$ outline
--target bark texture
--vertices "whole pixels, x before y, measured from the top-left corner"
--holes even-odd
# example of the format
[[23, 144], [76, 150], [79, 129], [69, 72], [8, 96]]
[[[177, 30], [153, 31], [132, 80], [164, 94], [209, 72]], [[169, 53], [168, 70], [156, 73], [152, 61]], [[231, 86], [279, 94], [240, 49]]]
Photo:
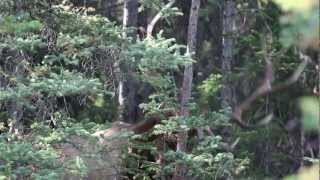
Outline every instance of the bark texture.
[[230, 79], [230, 75], [232, 72], [232, 67], [234, 59], [233, 57], [234, 41], [233, 34], [235, 29], [236, 9], [236, 4], [234, 0], [226, 0], [224, 5], [223, 16], [223, 28], [222, 49], [222, 71], [224, 79], [224, 87], [221, 93], [222, 102], [222, 106], [225, 107], [231, 107], [236, 104], [236, 98], [234, 88]]
[[[118, 64], [119, 78], [118, 93], [119, 113], [119, 120], [122, 121], [126, 119], [133, 121], [135, 121], [137, 114], [137, 109], [138, 107], [136, 99], [136, 90], [137, 85], [132, 77], [132, 71], [124, 65]], [[123, 15], [123, 26], [124, 30], [123, 37], [131, 36], [133, 39], [136, 35], [135, 31], [128, 31], [128, 28], [136, 28], [138, 19], [138, 0], [125, 0], [123, 10], [124, 8]], [[128, 72], [127, 75], [122, 72]]]
[[[137, 26], [138, 14], [138, 0], [125, 0], [123, 10], [124, 8], [123, 15], [123, 27], [126, 28], [131, 27], [135, 27]], [[128, 34], [129, 36], [133, 34]]]
[[[191, 54], [193, 58], [194, 56], [196, 51], [197, 29], [198, 21], [198, 17], [200, 6], [200, 0], [192, 0], [192, 5], [191, 3], [189, 22], [188, 29], [188, 33], [187, 52]], [[193, 74], [193, 66], [194, 65], [190, 64], [185, 67], [182, 87], [181, 98], [181, 105], [180, 113], [183, 118], [188, 117], [189, 115], [189, 111], [188, 104], [191, 97], [192, 86]], [[180, 152], [186, 152], [186, 148], [187, 132], [181, 132], [178, 134], [177, 143], [177, 151]], [[175, 173], [173, 179], [176, 180], [181, 180], [186, 179], [187, 168], [183, 165], [177, 165]]]

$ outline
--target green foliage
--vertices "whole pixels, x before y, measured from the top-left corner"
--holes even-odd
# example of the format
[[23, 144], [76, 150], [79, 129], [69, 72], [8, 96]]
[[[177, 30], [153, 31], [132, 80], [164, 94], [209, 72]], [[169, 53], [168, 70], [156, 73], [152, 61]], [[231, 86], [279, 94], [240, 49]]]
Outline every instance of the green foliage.
[[19, 139], [9, 134], [0, 134], [0, 149], [2, 153], [0, 155], [0, 179], [21, 179], [19, 178], [28, 179], [59, 179], [66, 173], [70, 173], [76, 175], [84, 176], [88, 173], [87, 164], [83, 158], [87, 156], [91, 157], [98, 156], [96, 151], [88, 152], [88, 155], [77, 156], [66, 161], [61, 161], [59, 152], [56, 147], [64, 143], [72, 143], [72, 136], [76, 135], [93, 142], [97, 140], [90, 134], [107, 127], [90, 122], [76, 123], [72, 123], [73, 120], [69, 119], [65, 119], [60, 123], [61, 125], [59, 128], [55, 129], [50, 128], [44, 124], [36, 123], [31, 126], [33, 132], [25, 139]]
[[[24, 1], [23, 12], [15, 11], [15, 2], [9, 1], [1, 1], [2, 5], [9, 6], [6, 11], [1, 12], [0, 21], [0, 34], [2, 34], [0, 46], [1, 58], [3, 62], [0, 67], [0, 71], [4, 78], [5, 85], [0, 89], [0, 102], [3, 104], [16, 102], [26, 116], [21, 119], [24, 123], [24, 128], [29, 129], [28, 138], [23, 140], [11, 139], [13, 143], [5, 141], [6, 137], [2, 133], [1, 149], [4, 153], [0, 155], [1, 178], [59, 179], [66, 171], [79, 177], [83, 177], [93, 168], [88, 163], [91, 156], [94, 160], [103, 159], [103, 154], [98, 147], [91, 151], [89, 147], [79, 145], [83, 150], [81, 155], [61, 162], [55, 147], [60, 144], [67, 143], [72, 143], [74, 136], [83, 138], [92, 143], [87, 146], [96, 147], [96, 140], [89, 135], [100, 129], [91, 121], [96, 121], [96, 113], [93, 117], [88, 112], [79, 112], [80, 116], [77, 120], [70, 118], [73, 112], [80, 111], [76, 108], [82, 105], [78, 100], [83, 101], [87, 98], [98, 108], [112, 107], [111, 103], [105, 101], [106, 95], [115, 90], [108, 86], [102, 87], [102, 82], [114, 81], [116, 77], [105, 77], [105, 74], [113, 73], [116, 64], [120, 64], [134, 71], [139, 80], [146, 82], [153, 86], [158, 91], [150, 99], [154, 106], [144, 110], [150, 113], [163, 110], [155, 108], [161, 100], [169, 103], [164, 106], [172, 109], [175, 105], [172, 94], [175, 90], [172, 75], [172, 71], [178, 71], [180, 66], [193, 62], [191, 58], [184, 54], [185, 47], [177, 44], [175, 40], [164, 38], [160, 33], [156, 38], [134, 41], [122, 37], [122, 28], [104, 17], [97, 15], [90, 15], [64, 3], [51, 6], [45, 1]], [[9, 131], [9, 124], [17, 122], [9, 117], [1, 121], [1, 131]], [[149, 170], [145, 173], [158, 171], [153, 162], [145, 161], [141, 168]], [[172, 8], [165, 12], [165, 17], [179, 14], [176, 8]], [[155, 149], [154, 144], [143, 149]], [[63, 106], [57, 104], [59, 100], [63, 100]], [[55, 128], [50, 127], [46, 124], [53, 124]], [[17, 66], [17, 70], [8, 68]], [[100, 162], [101, 165], [109, 162]], [[73, 123], [80, 120], [83, 122]], [[48, 48], [53, 45], [52, 49]]]
[[[190, 147], [190, 152], [186, 153], [176, 151], [170, 147], [170, 139], [175, 137], [178, 131], [188, 131], [197, 128], [215, 127], [214, 129], [224, 128], [230, 126], [228, 112], [228, 110], [223, 110], [216, 112], [212, 112], [205, 116], [197, 115], [195, 114], [187, 118], [175, 117], [170, 118], [167, 120], [163, 120], [161, 124], [155, 126], [153, 130], [146, 135], [134, 137], [133, 144], [140, 144], [131, 146], [137, 148], [138, 154], [137, 152], [131, 154], [129, 153], [127, 157], [131, 163], [127, 168], [133, 172], [128, 173], [136, 175], [133, 177], [139, 178], [146, 177], [155, 178], [159, 176], [168, 176], [173, 173], [176, 165], [182, 163], [188, 167], [188, 174], [192, 177], [196, 177], [203, 180], [210, 179], [231, 179], [243, 175], [249, 167], [249, 158], [236, 157], [233, 153], [226, 151], [226, 144], [222, 136], [216, 135], [207, 136], [202, 140], [198, 142], [196, 137], [190, 137], [190, 141], [188, 143], [188, 147]], [[158, 164], [153, 161], [142, 156], [139, 153], [148, 150], [151, 152], [151, 156], [154, 157], [159, 152], [159, 147], [163, 154], [164, 162], [163, 164]], [[141, 143], [146, 138], [153, 135], [161, 136], [162, 138], [153, 142], [158, 144], [162, 141], [161, 146], [157, 145], [156, 150], [153, 143], [149, 144]], [[149, 105], [158, 107], [158, 108], [155, 112], [164, 112], [168, 109], [160, 105], [162, 101], [159, 101], [156, 106], [156, 102], [149, 104], [144, 104], [144, 108], [148, 109]], [[134, 167], [139, 166], [139, 171]]]
[[212, 74], [207, 78], [207, 79], [203, 81], [201, 86], [198, 87], [201, 92], [202, 92], [204, 96], [208, 96], [215, 93], [216, 92], [221, 88], [221, 84], [220, 79], [221, 81], [221, 75], [217, 74], [218, 75]]
[[200, 105], [205, 107], [212, 106], [216, 102], [218, 101], [217, 94], [222, 87], [222, 81], [221, 83], [222, 77], [220, 74], [211, 74], [206, 80], [202, 81], [202, 85], [201, 83], [197, 88], [200, 94], [199, 101]]
[[47, 77], [35, 76], [31, 78], [29, 83], [22, 83], [18, 82], [16, 88], [9, 88], [5, 90], [0, 91], [0, 100], [9, 100], [22, 101], [26, 99], [35, 94], [44, 94], [49, 97], [53, 96], [57, 97], [68, 96], [75, 94], [85, 94], [96, 93], [100, 91], [98, 89], [101, 84], [97, 79], [87, 79], [83, 78], [80, 74], [65, 71], [60, 73], [62, 74], [50, 73]]
[[143, 11], [147, 9], [157, 10], [155, 11], [158, 12], [162, 10], [162, 14], [163, 14], [162, 18], [166, 18], [164, 19], [168, 20], [168, 17], [179, 16], [183, 15], [183, 14], [177, 7], [173, 7], [165, 9], [162, 8], [167, 4], [161, 0], [142, 0], [140, 1], [141, 5], [139, 9], [139, 11]]
[[318, 131], [320, 127], [319, 128], [320, 118], [320, 103], [319, 98], [315, 97], [305, 97], [300, 100], [300, 109], [301, 107], [303, 118], [302, 116], [302, 121], [304, 129], [308, 131]]
[[299, 170], [299, 172], [297, 174], [285, 177], [284, 180], [301, 180], [318, 179], [320, 177], [319, 170], [319, 163], [315, 164], [311, 167], [305, 167]]
[[125, 53], [126, 59], [126, 63], [130, 66], [134, 66], [133, 69], [137, 69], [141, 80], [150, 83], [153, 87], [163, 89], [167, 89], [172, 87], [172, 82], [171, 78], [170, 71], [178, 70], [179, 66], [185, 65], [192, 62], [191, 57], [188, 55], [182, 54], [181, 52], [185, 51], [185, 46], [176, 43], [175, 39], [168, 39], [163, 37], [161, 32], [154, 38], [147, 38], [141, 41], [139, 40], [135, 43], [129, 46]]
[[31, 32], [39, 32], [42, 27], [42, 23], [37, 20], [27, 20], [27, 19], [20, 21], [14, 18], [16, 17], [12, 16], [8, 16], [2, 17], [0, 15], [0, 33], [13, 33], [18, 35], [21, 34]]
[[200, 179], [232, 179], [236, 176], [242, 173], [248, 166], [248, 159], [240, 160], [242, 159], [236, 159], [232, 153], [224, 152], [219, 152], [219, 142], [221, 139], [213, 137], [208, 137], [211, 139], [205, 139], [198, 147], [193, 153], [187, 153], [189, 154], [182, 153], [178, 153], [174, 151], [169, 151], [165, 154], [165, 158], [169, 161], [173, 161], [170, 164], [164, 167], [164, 171], [168, 173], [174, 171], [173, 167], [178, 163], [183, 163], [187, 165], [189, 170], [188, 174], [193, 177], [196, 177]]
[[[114, 96], [118, 90], [116, 86], [120, 79], [119, 68], [123, 71], [120, 76], [129, 76], [142, 85], [150, 86], [151, 94], [140, 93], [144, 96], [140, 105], [146, 119], [155, 115], [164, 120], [151, 131], [141, 135], [135, 135], [124, 133], [111, 138], [129, 140], [130, 152], [125, 145], [120, 154], [125, 163], [123, 169], [123, 175], [133, 179], [149, 179], [170, 178], [177, 164], [183, 163], [188, 166], [188, 174], [198, 179], [230, 179], [253, 178], [260, 179], [266, 176], [278, 177], [293, 172], [294, 157], [298, 156], [296, 133], [284, 128], [295, 114], [292, 99], [311, 92], [310, 88], [315, 83], [315, 72], [307, 71], [304, 80], [289, 92], [274, 94], [258, 100], [243, 117], [256, 117], [272, 110], [277, 113], [276, 122], [266, 128], [249, 131], [242, 131], [230, 123], [231, 109], [220, 109], [220, 92], [223, 86], [223, 80], [228, 79], [235, 83], [237, 94], [240, 100], [248, 97], [259, 84], [265, 65], [264, 59], [267, 53], [271, 52], [275, 73], [275, 81], [286, 79], [299, 62], [298, 54], [293, 48], [283, 49], [293, 45], [310, 46], [309, 40], [317, 39], [311, 34], [319, 29], [317, 18], [318, 10], [314, 8], [309, 12], [303, 11], [279, 20], [283, 12], [273, 1], [257, 1], [257, 9], [250, 9], [253, 1], [237, 1], [237, 8], [240, 14], [236, 21], [253, 22], [248, 29], [235, 38], [233, 73], [225, 77], [221, 76], [221, 69], [215, 59], [219, 57], [221, 37], [211, 35], [218, 32], [221, 22], [211, 20], [216, 18], [215, 9], [221, 15], [222, 1], [209, 0], [200, 13], [202, 23], [200, 48], [197, 49], [197, 58], [202, 59], [195, 69], [196, 87], [189, 107], [191, 115], [187, 118], [166, 116], [167, 112], [178, 112], [179, 106], [181, 67], [195, 62], [186, 52], [186, 46], [177, 43], [186, 39], [175, 40], [166, 30], [175, 28], [165, 26], [165, 33], [160, 32], [153, 38], [140, 39], [124, 37], [122, 27], [100, 15], [96, 15], [92, 8], [73, 6], [70, 1], [24, 0], [20, 1], [8, 0], [0, 0], [0, 175], [0, 179], [61, 179], [66, 172], [81, 178], [86, 176], [89, 172], [98, 167], [106, 167], [105, 153], [114, 147], [100, 147], [97, 143], [97, 138], [90, 136], [99, 130], [109, 127], [109, 121], [118, 115]], [[316, 97], [304, 97], [299, 102], [302, 113], [303, 126], [308, 134], [317, 132], [319, 103]], [[156, 0], [141, 0], [140, 11], [155, 12], [159, 12], [168, 1]], [[73, 158], [61, 160], [57, 146], [66, 144], [77, 148], [81, 153]], [[188, 130], [189, 138], [187, 145], [188, 153], [176, 152], [177, 133]], [[177, 7], [162, 10], [164, 20], [168, 21], [170, 17], [183, 15]], [[15, 126], [19, 121], [24, 131], [20, 134], [13, 134]], [[194, 133], [199, 127], [204, 133], [203, 139], [198, 139]], [[185, 11], [188, 3], [178, 2], [174, 4]], [[74, 143], [74, 138], [78, 138], [86, 144]], [[273, 39], [270, 44], [264, 43], [270, 35]], [[159, 163], [158, 155], [163, 155], [163, 161]], [[294, 35], [303, 35], [296, 41]], [[92, 159], [97, 167], [89, 165]], [[306, 158], [315, 164], [316, 159]], [[127, 31], [137, 31], [133, 27]], [[291, 2], [290, 6], [300, 4]], [[106, 123], [101, 125], [93, 122]], [[264, 164], [267, 157], [269, 161]]]
[[57, 159], [58, 155], [53, 149], [49, 147], [45, 148], [38, 148], [34, 146], [31, 142], [26, 142], [19, 140], [15, 140], [12, 142], [6, 140], [9, 138], [12, 141], [13, 139], [4, 135], [0, 135], [0, 148], [1, 152], [0, 157], [0, 179], [24, 179], [28, 178], [37, 179], [57, 179], [62, 171], [63, 170], [61, 164]]
[[299, 45], [300, 46], [304, 48], [311, 47], [316, 47], [317, 39], [319, 39], [319, 36], [317, 32], [319, 31], [319, 25], [318, 18], [319, 10], [315, 9], [311, 9], [310, 12], [302, 14], [303, 13], [295, 13], [293, 16], [295, 17], [284, 17], [281, 19], [282, 23], [285, 27], [282, 32], [281, 42], [287, 47], [293, 44]]
[[319, 2], [315, 0], [307, 0], [302, 4], [296, 3], [295, 1], [285, 0], [274, 0], [284, 11], [291, 12], [281, 17], [281, 22], [284, 26], [281, 33], [281, 42], [287, 47], [293, 45], [297, 45], [303, 48], [310, 48], [317, 49], [317, 45], [319, 42], [319, 29], [320, 25], [318, 20], [319, 18]]

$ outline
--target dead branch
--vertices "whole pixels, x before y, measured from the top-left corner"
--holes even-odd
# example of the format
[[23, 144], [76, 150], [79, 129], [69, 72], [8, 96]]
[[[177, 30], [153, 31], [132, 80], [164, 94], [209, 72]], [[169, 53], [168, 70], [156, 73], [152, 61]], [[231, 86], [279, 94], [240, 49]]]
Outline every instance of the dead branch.
[[163, 17], [165, 11], [172, 7], [175, 2], [175, 0], [170, 0], [172, 1], [168, 1], [170, 2], [164, 6], [154, 17], [148, 25], [147, 28], [147, 37], [150, 37], [148, 38], [152, 37], [152, 34], [154, 27], [159, 20], [159, 19]]

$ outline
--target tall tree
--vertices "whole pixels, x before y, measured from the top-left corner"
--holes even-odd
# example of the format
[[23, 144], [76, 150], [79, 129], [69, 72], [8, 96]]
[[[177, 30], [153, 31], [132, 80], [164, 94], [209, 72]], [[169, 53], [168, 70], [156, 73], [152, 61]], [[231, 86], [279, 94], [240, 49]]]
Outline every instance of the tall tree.
[[124, 0], [124, 4], [123, 19], [123, 25], [124, 29], [128, 28], [129, 27], [135, 27], [137, 26], [138, 16], [138, 0]]
[[[196, 40], [198, 20], [200, 5], [200, 0], [192, 0], [192, 5], [191, 3], [189, 22], [188, 28], [187, 51], [193, 58], [195, 57], [196, 49]], [[190, 64], [185, 67], [181, 94], [180, 113], [183, 118], [187, 118], [189, 115], [189, 111], [188, 104], [191, 97], [192, 84], [193, 76], [193, 66], [194, 65]], [[181, 132], [178, 134], [177, 147], [177, 151], [184, 152], [186, 152], [186, 147], [187, 133], [185, 132]], [[186, 175], [186, 167], [182, 165], [183, 166], [177, 165], [176, 170], [174, 177], [175, 180], [185, 179]]]
[[[119, 76], [118, 94], [119, 112], [119, 120], [133, 121], [136, 115], [136, 113], [137, 103], [135, 99], [136, 93], [136, 86], [134, 81], [130, 72], [127, 72], [127, 75], [123, 72], [125, 68], [124, 65], [119, 64], [118, 66]], [[123, 29], [124, 27], [123, 36], [125, 37], [130, 36], [134, 39], [135, 33], [132, 31], [128, 31], [129, 26], [130, 27], [137, 27], [138, 13], [138, 0], [125, 0], [123, 10], [124, 8], [123, 15]], [[126, 33], [131, 32], [128, 34]]]
[[225, 0], [225, 3], [223, 9], [223, 25], [222, 29], [223, 33], [222, 44], [222, 70], [224, 78], [224, 87], [221, 93], [222, 99], [222, 106], [225, 107], [231, 106], [235, 104], [236, 102], [234, 93], [234, 89], [231, 82], [230, 81], [230, 74], [232, 73], [233, 55], [234, 43], [233, 34], [235, 26], [236, 4], [234, 0]]

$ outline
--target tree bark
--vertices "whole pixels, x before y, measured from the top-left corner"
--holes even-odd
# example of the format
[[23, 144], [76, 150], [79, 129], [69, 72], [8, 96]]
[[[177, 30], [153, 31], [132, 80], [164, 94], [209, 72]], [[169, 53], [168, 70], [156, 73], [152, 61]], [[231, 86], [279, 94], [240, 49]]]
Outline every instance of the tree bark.
[[[123, 19], [123, 25], [124, 29], [128, 28], [129, 27], [137, 27], [138, 13], [138, 0], [124, 0], [124, 4]], [[132, 34], [127, 34], [130, 35], [134, 35]]]
[[[10, 114], [12, 119], [9, 125], [10, 126], [9, 131], [9, 133], [14, 135], [19, 136], [23, 134], [23, 111], [24, 113], [23, 108], [18, 102], [16, 102], [13, 100], [14, 101], [10, 102], [9, 112]], [[25, 75], [25, 69], [23, 63], [19, 64], [18, 63], [14, 69], [14, 72], [13, 72], [17, 78], [18, 79], [22, 79]], [[21, 56], [23, 55], [22, 53]]]
[[236, 103], [236, 101], [234, 89], [230, 80], [230, 75], [232, 72], [233, 56], [234, 42], [233, 35], [235, 28], [235, 26], [236, 4], [234, 0], [226, 0], [224, 5], [223, 14], [223, 28], [222, 49], [222, 72], [224, 79], [224, 87], [221, 93], [222, 103], [222, 108], [231, 107]]
[[[124, 65], [118, 64], [119, 77], [118, 92], [119, 117], [117, 118], [121, 121], [123, 121], [127, 120], [126, 122], [130, 121], [130, 123], [135, 120], [137, 104], [135, 96], [136, 96], [136, 86], [132, 77], [132, 73], [127, 67], [124, 63]], [[130, 36], [135, 39], [135, 34], [133, 31], [128, 34], [128, 27], [137, 27], [138, 13], [138, 0], [126, 0], [124, 1], [123, 22], [123, 29], [124, 27], [123, 36], [126, 37]], [[126, 76], [124, 71], [128, 71]]]
[[[196, 51], [196, 42], [197, 38], [196, 37], [197, 33], [198, 17], [200, 6], [200, 0], [192, 0], [192, 4], [191, 4], [189, 21], [188, 30], [187, 53], [190, 53], [193, 59]], [[193, 66], [194, 65], [190, 64], [185, 67], [182, 87], [181, 98], [181, 102], [180, 107], [181, 105], [180, 113], [183, 119], [189, 116], [189, 111], [188, 104], [191, 97], [192, 84], [193, 76]], [[186, 152], [186, 148], [187, 132], [182, 131], [178, 133], [177, 146], [177, 152]], [[181, 164], [176, 166], [176, 170], [173, 179], [176, 180], [182, 180], [186, 179], [187, 168], [183, 164], [182, 166]]]

